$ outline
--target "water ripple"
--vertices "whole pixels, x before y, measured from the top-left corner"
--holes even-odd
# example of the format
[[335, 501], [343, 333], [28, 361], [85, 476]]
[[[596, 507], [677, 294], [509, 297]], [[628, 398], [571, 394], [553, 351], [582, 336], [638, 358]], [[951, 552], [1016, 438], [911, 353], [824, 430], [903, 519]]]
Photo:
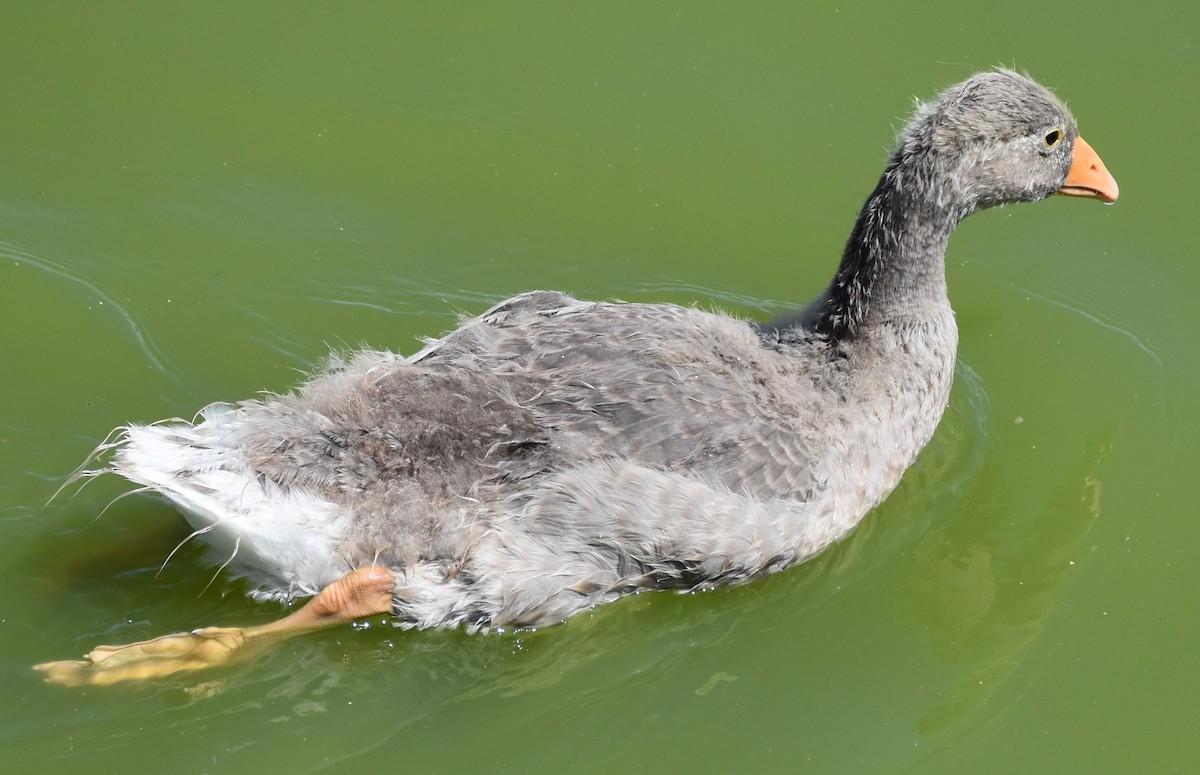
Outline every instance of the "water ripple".
[[1158, 376], [1165, 378], [1166, 370], [1162, 356], [1143, 338], [1130, 329], [1114, 320], [1109, 319], [1097, 310], [1090, 309], [1080, 301], [1076, 299], [1059, 298], [1032, 290], [1027, 287], [1014, 283], [1013, 288], [1029, 297], [1082, 318], [1094, 325], [1116, 334], [1128, 340], [1153, 364]]
[[81, 274], [78, 267], [69, 266], [64, 262], [48, 257], [36, 255], [14, 244], [0, 240], [0, 259], [5, 259], [29, 266], [50, 275], [81, 285], [121, 318], [132, 335], [138, 347], [156, 369], [173, 380], [180, 380], [174, 370], [168, 366], [168, 359], [149, 334], [145, 331], [133, 314], [124, 307], [113, 297]]

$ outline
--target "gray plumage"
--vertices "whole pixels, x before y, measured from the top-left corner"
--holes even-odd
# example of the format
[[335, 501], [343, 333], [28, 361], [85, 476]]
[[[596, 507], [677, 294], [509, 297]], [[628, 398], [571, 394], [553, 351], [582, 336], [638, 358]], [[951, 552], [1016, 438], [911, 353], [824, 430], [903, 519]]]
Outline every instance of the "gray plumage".
[[[645, 589], [713, 587], [752, 579], [802, 561], [846, 535], [895, 485], [936, 429], [950, 391], [958, 336], [944, 279], [944, 253], [952, 230], [964, 217], [985, 206], [1045, 198], [1062, 186], [1071, 166], [1076, 127], [1065, 107], [1046, 90], [1019, 74], [1001, 71], [976, 75], [919, 109], [860, 214], [830, 288], [801, 314], [766, 325], [673, 305], [582, 302], [557, 292], [533, 292], [506, 300], [410, 357], [369, 350], [335, 362], [292, 394], [205, 409], [201, 422], [127, 426], [115, 444], [110, 469], [175, 501], [195, 528], [267, 599], [312, 594], [352, 568], [379, 563], [397, 575], [393, 612], [404, 625], [481, 628], [547, 625], [624, 594]], [[1053, 149], [1045, 140], [1054, 127], [1064, 135]]]

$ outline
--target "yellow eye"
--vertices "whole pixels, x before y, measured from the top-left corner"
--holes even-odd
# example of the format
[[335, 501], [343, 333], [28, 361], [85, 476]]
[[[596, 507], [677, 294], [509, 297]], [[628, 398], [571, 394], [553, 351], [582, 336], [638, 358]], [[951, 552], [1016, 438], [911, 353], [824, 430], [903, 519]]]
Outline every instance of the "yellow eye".
[[1064, 132], [1060, 129], [1056, 128], [1049, 131], [1043, 138], [1044, 146], [1051, 149], [1056, 147], [1062, 142]]

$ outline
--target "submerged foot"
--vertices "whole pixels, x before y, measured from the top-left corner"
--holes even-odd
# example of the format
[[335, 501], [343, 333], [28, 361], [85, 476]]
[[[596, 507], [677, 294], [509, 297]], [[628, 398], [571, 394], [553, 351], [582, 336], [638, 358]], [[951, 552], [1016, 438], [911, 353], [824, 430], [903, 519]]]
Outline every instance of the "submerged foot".
[[386, 568], [371, 567], [357, 570], [329, 585], [303, 607], [283, 619], [262, 626], [242, 628], [210, 627], [120, 646], [99, 646], [82, 659], [42, 663], [35, 666], [49, 682], [66, 686], [106, 685], [123, 681], [144, 680], [193, 671], [250, 657], [272, 644], [296, 635], [342, 624], [376, 614], [390, 612], [395, 578]]
[[242, 659], [257, 652], [259, 648], [245, 649], [247, 641], [244, 629], [210, 627], [187, 633], [179, 633], [121, 646], [100, 646], [88, 653], [84, 660], [70, 660], [42, 663], [34, 667], [45, 675], [47, 682], [67, 686], [105, 685], [123, 681], [148, 679], [201, 669], [230, 661], [235, 652]]

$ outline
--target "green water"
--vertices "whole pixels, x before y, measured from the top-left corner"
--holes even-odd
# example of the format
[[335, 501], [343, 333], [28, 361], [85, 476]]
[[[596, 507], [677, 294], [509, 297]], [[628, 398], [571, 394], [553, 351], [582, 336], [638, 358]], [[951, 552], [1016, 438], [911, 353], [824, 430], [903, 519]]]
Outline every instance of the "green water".
[[[1199, 265], [1190, 228], [1196, 154], [1197, 10], [1148, 4], [939, 3], [916, 10], [893, 3], [523, 3], [204, 6], [167, 10], [162, 3], [7, 5], [0, 18], [0, 574], [0, 756], [10, 772], [422, 772], [557, 771], [1068, 772], [1188, 770], [1200, 754], [1200, 682], [1195, 665], [1199, 572], [1187, 556], [1200, 541], [1193, 492]], [[280, 615], [279, 606], [254, 604], [193, 541], [162, 563], [189, 531], [169, 505], [141, 494], [106, 505], [124, 488], [110, 480], [43, 504], [115, 424], [189, 415], [205, 403], [285, 390], [331, 349], [364, 342], [405, 351], [509, 293], [542, 286], [590, 297], [699, 303], [764, 318], [814, 294], [829, 277], [857, 207], [871, 187], [911, 101], [996, 63], [1015, 64], [1058, 89], [1123, 188], [1117, 207], [1064, 199], [977, 215], [954, 238], [948, 271], [963, 338], [953, 406], [933, 443], [899, 489], [852, 537], [815, 561], [752, 586], [713, 594], [638, 596], [541, 632], [505, 638], [347, 628], [298, 639], [248, 664], [208, 675], [93, 691], [44, 686], [29, 665], [78, 655], [94, 646], [210, 624], [259, 623]]]

